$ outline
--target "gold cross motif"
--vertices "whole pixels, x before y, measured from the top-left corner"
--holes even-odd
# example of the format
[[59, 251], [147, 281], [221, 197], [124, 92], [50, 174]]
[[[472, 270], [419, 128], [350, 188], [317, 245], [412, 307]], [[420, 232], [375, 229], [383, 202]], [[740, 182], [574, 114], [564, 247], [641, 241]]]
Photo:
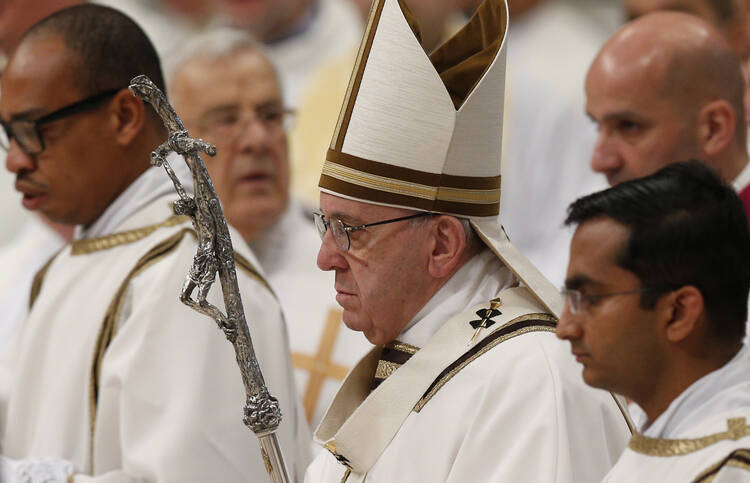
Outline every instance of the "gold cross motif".
[[341, 317], [342, 311], [332, 307], [329, 312], [316, 354], [312, 356], [295, 352], [291, 354], [292, 361], [295, 368], [306, 370], [310, 373], [303, 396], [303, 404], [308, 422], [311, 422], [325, 381], [328, 377], [340, 381], [344, 379], [350, 368], [336, 363], [331, 360], [336, 340], [342, 324]]
[[501, 298], [495, 298], [490, 301], [490, 308], [485, 314], [480, 325], [476, 328], [474, 333], [469, 343], [473, 343], [476, 338], [479, 334], [482, 329], [486, 328], [488, 320], [491, 318], [492, 311], [498, 309], [502, 305]]

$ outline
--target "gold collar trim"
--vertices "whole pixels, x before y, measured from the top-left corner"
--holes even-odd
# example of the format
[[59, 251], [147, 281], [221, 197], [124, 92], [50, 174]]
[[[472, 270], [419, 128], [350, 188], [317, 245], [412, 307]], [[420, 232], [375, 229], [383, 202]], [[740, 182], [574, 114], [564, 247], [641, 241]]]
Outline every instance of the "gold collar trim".
[[746, 418], [733, 418], [727, 420], [727, 431], [717, 433], [704, 437], [692, 439], [670, 439], [650, 438], [637, 433], [632, 436], [628, 446], [632, 451], [649, 456], [657, 456], [664, 457], [684, 455], [695, 452], [725, 440], [738, 440], [745, 437], [750, 436], [750, 426], [746, 425]]
[[71, 256], [90, 254], [99, 251], [105, 250], [122, 245], [136, 242], [150, 235], [160, 228], [176, 226], [190, 220], [189, 217], [182, 215], [173, 215], [163, 222], [153, 225], [95, 238], [79, 240], [72, 242], [71, 247]]
[[383, 347], [413, 355], [416, 354], [419, 349], [420, 348], [397, 340], [394, 340]]

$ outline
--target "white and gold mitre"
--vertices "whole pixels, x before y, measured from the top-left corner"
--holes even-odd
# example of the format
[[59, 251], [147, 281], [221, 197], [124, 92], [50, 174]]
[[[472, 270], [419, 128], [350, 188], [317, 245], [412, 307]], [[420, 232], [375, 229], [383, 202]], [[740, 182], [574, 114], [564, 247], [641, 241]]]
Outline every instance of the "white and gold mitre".
[[375, 0], [319, 183], [320, 191], [364, 202], [453, 215], [470, 219], [480, 236], [551, 312], [559, 316], [563, 302], [556, 290], [509, 242], [498, 222], [500, 197], [502, 128], [505, 86], [508, 14], [506, 0], [485, 0], [467, 24], [456, 34], [428, 56], [420, 45], [418, 28], [403, 0]]

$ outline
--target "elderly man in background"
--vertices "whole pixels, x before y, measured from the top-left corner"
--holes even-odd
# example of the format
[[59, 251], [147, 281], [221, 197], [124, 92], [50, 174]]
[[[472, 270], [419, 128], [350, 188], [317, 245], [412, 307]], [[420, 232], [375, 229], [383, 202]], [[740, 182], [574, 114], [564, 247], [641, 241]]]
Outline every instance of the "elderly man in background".
[[275, 70], [260, 46], [244, 31], [227, 29], [204, 32], [190, 40], [168, 64], [168, 83], [173, 103], [191, 134], [214, 143], [219, 148], [215, 158], [206, 158], [206, 164], [229, 221], [240, 233], [253, 250], [279, 299], [286, 316], [297, 383], [309, 421], [314, 424], [318, 423], [345, 374], [370, 347], [363, 339], [342, 328], [341, 311], [334, 305], [333, 277], [318, 270], [315, 261], [319, 240], [311, 217], [289, 194], [289, 166], [285, 122], [290, 114], [284, 104], [281, 87]]
[[[554, 287], [510, 244], [497, 220], [500, 196], [500, 160], [507, 23], [505, 0], [485, 0], [467, 26], [427, 56], [421, 45], [402, 1], [378, 0], [371, 11], [369, 26], [320, 179], [320, 210], [315, 214], [322, 241], [317, 263], [321, 269], [335, 272], [336, 301], [344, 308], [343, 322], [379, 346], [366, 355], [349, 374], [316, 432], [316, 440], [327, 449], [309, 467], [305, 481], [338, 483], [410, 481], [449, 482], [488, 481], [546, 482], [555, 481], [598, 482], [621, 452], [628, 435], [628, 424], [612, 394], [587, 388], [576, 375], [576, 363], [551, 333], [562, 301]], [[540, 465], [538, 461], [555, 461], [554, 465]]]
[[282, 83], [286, 105], [296, 107], [312, 76], [323, 63], [355, 47], [361, 35], [362, 25], [354, 5], [348, 0], [215, 0], [221, 22], [231, 26], [247, 29], [266, 46], [268, 55], [278, 69]]
[[[30, 313], [0, 358], [0, 429], [3, 481], [43, 482], [141, 481], [150, 482], [261, 481], [267, 473], [255, 439], [241, 422], [244, 389], [232, 348], [210, 320], [180, 303], [179, 294], [198, 245], [188, 220], [175, 216], [169, 204], [176, 199], [171, 182], [162, 170], [149, 168], [151, 151], [166, 139], [167, 132], [158, 116], [126, 88], [133, 76], [144, 73], [164, 89], [159, 59], [151, 42], [135, 23], [117, 10], [90, 4], [65, 9], [33, 25], [11, 57], [1, 79], [0, 117], [9, 145], [7, 167], [15, 173], [25, 208], [43, 213], [52, 220], [76, 226], [75, 240], [48, 263], [35, 279]], [[309, 458], [309, 431], [298, 409], [284, 321], [278, 303], [257, 269], [253, 255], [243, 244], [236, 244], [237, 277], [259, 361], [271, 392], [279, 399], [284, 418], [277, 434], [292, 475], [300, 475]], [[189, 171], [184, 163], [174, 164], [175, 174], [192, 190]], [[222, 305], [218, 286], [207, 294], [210, 303]]]
[[570, 341], [572, 352], [583, 367], [582, 376], [589, 385], [626, 395], [643, 408], [647, 417], [604, 482], [750, 482], [750, 471], [747, 464], [750, 453], [750, 348], [743, 347], [750, 280], [750, 237], [742, 204], [736, 194], [709, 168], [695, 161], [673, 164], [650, 176], [629, 181], [580, 199], [571, 205], [567, 222], [578, 226], [573, 239], [566, 281], [567, 304], [557, 328], [558, 337]]
[[746, 206], [750, 210], [750, 166], [746, 144], [747, 134], [743, 104], [743, 78], [739, 60], [726, 41], [711, 25], [693, 15], [676, 12], [656, 12], [639, 18], [622, 27], [602, 48], [590, 68], [586, 80], [586, 111], [598, 127], [599, 133], [591, 160], [592, 170], [605, 174], [611, 185], [651, 174], [670, 163], [691, 159], [700, 159], [716, 170], [724, 180], [733, 184]]

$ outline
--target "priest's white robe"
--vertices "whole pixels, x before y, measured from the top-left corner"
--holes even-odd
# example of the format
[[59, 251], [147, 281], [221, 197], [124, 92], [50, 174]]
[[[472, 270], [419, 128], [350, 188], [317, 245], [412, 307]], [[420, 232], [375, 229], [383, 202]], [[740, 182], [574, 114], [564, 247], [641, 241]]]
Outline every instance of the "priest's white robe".
[[[74, 482], [231, 482], [264, 481], [267, 477], [256, 438], [242, 423], [245, 394], [233, 348], [213, 321], [181, 304], [178, 297], [197, 245], [189, 221], [172, 218], [169, 204], [177, 195], [165, 195], [144, 206], [137, 195], [165, 193], [165, 174], [152, 168], [128, 188], [86, 232], [77, 231], [86, 237], [65, 248], [49, 265], [29, 316], [1, 358], [11, 375], [0, 395], [0, 430], [3, 455], [12, 459], [51, 457], [71, 461], [75, 468]], [[257, 262], [234, 229], [235, 250], [249, 263], [238, 264], [238, 277], [246, 316], [260, 364], [271, 393], [279, 399], [284, 419], [277, 434], [291, 474], [301, 475], [309, 459], [309, 431], [297, 406], [285, 325], [278, 303], [260, 275], [252, 274]], [[208, 299], [223, 308], [218, 279]]]
[[[279, 300], [287, 322], [296, 382], [308, 420], [313, 427], [317, 426], [349, 370], [371, 349], [372, 345], [358, 333], [347, 329], [342, 320], [342, 311], [335, 302], [334, 273], [321, 271], [316, 264], [317, 255], [320, 245], [320, 239], [312, 219], [312, 214], [293, 202], [277, 224], [268, 230], [250, 245]], [[316, 451], [321, 447], [313, 445]]]
[[[330, 451], [318, 456], [307, 471], [305, 482], [417, 482], [598, 482], [623, 450], [630, 434], [626, 418], [612, 394], [587, 387], [580, 378], [580, 371], [565, 345], [556, 339], [554, 332], [555, 319], [539, 306], [528, 290], [518, 286], [509, 271], [488, 250], [469, 261], [432, 298], [397, 340], [421, 348], [368, 395], [369, 385], [379, 358], [379, 348], [374, 349], [350, 373], [316, 432], [316, 439]], [[494, 318], [495, 323], [471, 343], [475, 330], [469, 322], [480, 318], [476, 311], [488, 307], [488, 301], [497, 297], [502, 300], [501, 315]]]
[[672, 482], [750, 482], [750, 385], [750, 348], [745, 347], [726, 365], [696, 381], [674, 400], [670, 404], [666, 411], [652, 423], [644, 421], [641, 434], [634, 435], [624, 453], [603, 481], [610, 483], [621, 482], [667, 483]]

